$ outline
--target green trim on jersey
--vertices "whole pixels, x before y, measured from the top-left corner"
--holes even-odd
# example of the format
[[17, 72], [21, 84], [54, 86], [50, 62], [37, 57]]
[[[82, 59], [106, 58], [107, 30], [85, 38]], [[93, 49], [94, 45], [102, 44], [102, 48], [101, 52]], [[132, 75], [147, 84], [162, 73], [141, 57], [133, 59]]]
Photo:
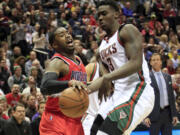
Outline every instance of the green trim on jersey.
[[144, 90], [144, 89], [146, 85], [146, 82], [145, 84], [144, 79], [141, 73], [139, 74], [141, 82], [137, 84], [135, 89], [132, 95], [129, 100], [129, 101], [126, 102], [117, 106], [110, 112], [109, 111], [108, 117], [109, 117], [111, 121], [116, 122], [117, 122], [117, 128], [123, 132], [127, 129], [128, 129], [130, 125], [132, 122], [134, 110], [135, 106]]

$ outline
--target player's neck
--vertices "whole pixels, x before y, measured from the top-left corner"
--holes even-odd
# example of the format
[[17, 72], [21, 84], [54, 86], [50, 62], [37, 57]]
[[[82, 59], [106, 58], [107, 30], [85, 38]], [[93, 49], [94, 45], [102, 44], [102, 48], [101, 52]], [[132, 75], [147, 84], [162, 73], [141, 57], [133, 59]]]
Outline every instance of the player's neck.
[[119, 23], [114, 23], [114, 24], [108, 33], [108, 30], [107, 32], [107, 36], [110, 37], [118, 30], [120, 26]]
[[73, 54], [63, 53], [63, 52], [60, 54], [70, 59], [75, 60], [75, 55]]

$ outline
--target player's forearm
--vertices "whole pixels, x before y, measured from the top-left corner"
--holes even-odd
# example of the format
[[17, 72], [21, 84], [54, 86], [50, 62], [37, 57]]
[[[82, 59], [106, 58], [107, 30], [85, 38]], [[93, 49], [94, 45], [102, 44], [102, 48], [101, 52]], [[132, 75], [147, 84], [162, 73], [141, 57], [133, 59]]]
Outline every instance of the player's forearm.
[[89, 84], [87, 88], [90, 90], [89, 93], [89, 94], [94, 92], [98, 90], [101, 86], [102, 82], [102, 77], [99, 78], [93, 81]]
[[67, 88], [68, 88], [69, 84], [68, 86], [68, 81], [58, 81], [57, 78], [58, 80], [58, 75], [55, 73], [51, 72], [49, 73], [45, 73], [45, 75], [43, 77], [41, 84], [41, 93], [44, 95], [49, 95], [58, 93], [62, 91]]
[[110, 81], [111, 81], [127, 77], [128, 76], [133, 74], [134, 73], [139, 72], [142, 68], [142, 64], [141, 60], [133, 60], [129, 61], [121, 67], [118, 69], [112, 72], [105, 75], [103, 76]]

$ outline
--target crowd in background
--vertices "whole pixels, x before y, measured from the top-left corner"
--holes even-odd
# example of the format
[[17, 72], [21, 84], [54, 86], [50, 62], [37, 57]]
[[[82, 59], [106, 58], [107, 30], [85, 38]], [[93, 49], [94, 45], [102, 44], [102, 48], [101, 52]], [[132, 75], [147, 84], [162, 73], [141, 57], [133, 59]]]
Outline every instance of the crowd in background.
[[[49, 61], [54, 52], [49, 44], [48, 35], [55, 27], [63, 27], [67, 28], [74, 38], [75, 52], [82, 60], [85, 66], [89, 63], [96, 50], [100, 44], [101, 40], [105, 37], [106, 33], [98, 26], [98, 19], [96, 7], [98, 0], [93, 0], [89, 1], [83, 0], [0, 0], [0, 116], [6, 120], [12, 116], [12, 112], [17, 106], [16, 104], [20, 102], [25, 108], [25, 120], [31, 123], [33, 135], [38, 134], [38, 128], [37, 128], [44, 106], [46, 99], [40, 92], [40, 87], [42, 76]], [[180, 118], [180, 10], [175, 6], [171, 0], [136, 0], [134, 1], [124, 1], [118, 2], [120, 9], [119, 23], [131, 23], [135, 25], [143, 35], [143, 47], [146, 60], [149, 61], [151, 56], [155, 51], [161, 54], [163, 59], [163, 67], [162, 71], [172, 75], [174, 92], [176, 99], [176, 106], [179, 113], [179, 120]]]

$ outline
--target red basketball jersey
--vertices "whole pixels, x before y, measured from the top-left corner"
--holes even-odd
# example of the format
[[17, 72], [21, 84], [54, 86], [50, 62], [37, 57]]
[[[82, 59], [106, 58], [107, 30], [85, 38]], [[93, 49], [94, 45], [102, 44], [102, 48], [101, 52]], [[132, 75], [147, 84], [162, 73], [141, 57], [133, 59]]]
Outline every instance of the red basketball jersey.
[[[79, 61], [79, 64], [76, 63], [72, 60], [58, 53], [56, 53], [52, 58], [52, 59], [57, 58], [58, 58], [64, 61], [69, 67], [69, 73], [65, 76], [61, 78], [58, 79], [59, 81], [72, 80], [74, 79], [75, 80], [81, 81], [85, 83], [86, 83], [87, 76], [84, 65], [83, 64], [81, 60], [76, 55], [76, 60]], [[60, 110], [58, 102], [58, 97], [53, 96], [49, 96], [46, 104], [45, 110], [52, 112], [60, 112]]]

